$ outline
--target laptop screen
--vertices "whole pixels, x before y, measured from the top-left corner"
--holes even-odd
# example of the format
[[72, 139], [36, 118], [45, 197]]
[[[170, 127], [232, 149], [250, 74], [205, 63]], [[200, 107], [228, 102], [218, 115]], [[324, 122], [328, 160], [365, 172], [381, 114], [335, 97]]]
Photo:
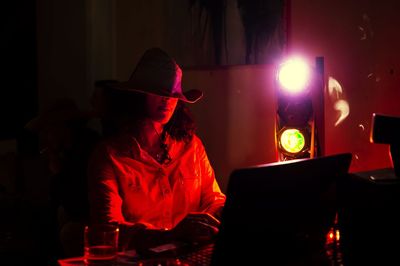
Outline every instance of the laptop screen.
[[333, 225], [337, 207], [336, 194], [336, 185], [347, 176], [352, 156], [348, 153], [308, 159], [303, 159], [284, 162], [253, 166], [234, 170], [230, 175], [227, 192], [227, 199], [222, 216], [220, 232], [217, 239], [212, 260], [212, 265], [228, 265], [243, 262], [248, 265], [264, 261], [278, 264], [291, 265], [292, 262], [302, 260], [309, 265], [320, 259], [318, 253], [323, 251], [326, 234]]

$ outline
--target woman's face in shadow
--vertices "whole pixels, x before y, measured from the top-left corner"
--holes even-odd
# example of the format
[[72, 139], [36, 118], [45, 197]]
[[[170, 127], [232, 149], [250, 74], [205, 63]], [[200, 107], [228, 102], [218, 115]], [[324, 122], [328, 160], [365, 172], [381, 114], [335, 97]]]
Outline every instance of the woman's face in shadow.
[[147, 113], [149, 118], [155, 122], [161, 123], [163, 125], [167, 124], [171, 118], [176, 108], [178, 102], [177, 98], [159, 96], [157, 95], [148, 94], [146, 98]]

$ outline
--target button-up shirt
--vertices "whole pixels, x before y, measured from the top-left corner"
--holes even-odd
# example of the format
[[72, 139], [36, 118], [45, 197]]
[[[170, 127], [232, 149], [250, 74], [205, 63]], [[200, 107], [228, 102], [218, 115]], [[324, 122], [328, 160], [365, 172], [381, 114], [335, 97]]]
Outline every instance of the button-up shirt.
[[225, 196], [221, 191], [201, 140], [195, 135], [190, 142], [177, 141], [168, 136], [167, 140], [168, 150], [171, 160], [166, 164], [160, 164], [142, 148], [135, 138], [126, 135], [105, 141], [99, 145], [92, 156], [89, 168], [91, 214], [96, 222], [141, 223], [150, 224], [156, 228], [171, 229], [190, 212], [207, 212], [213, 214], [221, 209], [225, 201]]

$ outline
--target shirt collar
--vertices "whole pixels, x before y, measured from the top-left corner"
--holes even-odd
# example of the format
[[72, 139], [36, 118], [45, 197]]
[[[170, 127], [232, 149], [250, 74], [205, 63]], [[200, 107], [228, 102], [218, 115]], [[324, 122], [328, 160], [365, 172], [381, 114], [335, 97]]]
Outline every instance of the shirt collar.
[[[143, 158], [144, 154], [143, 156], [144, 151], [141, 147], [139, 142], [138, 141], [134, 136], [130, 135], [128, 139], [131, 149], [131, 153], [134, 159], [135, 158]], [[175, 148], [176, 140], [173, 139], [170, 135], [171, 134], [166, 133], [166, 143], [168, 147], [168, 151], [171, 158], [173, 160], [177, 153]]]

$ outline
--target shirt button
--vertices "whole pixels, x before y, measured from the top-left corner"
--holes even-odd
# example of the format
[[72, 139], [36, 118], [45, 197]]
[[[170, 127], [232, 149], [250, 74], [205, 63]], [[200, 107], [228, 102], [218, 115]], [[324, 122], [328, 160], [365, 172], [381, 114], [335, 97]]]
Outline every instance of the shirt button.
[[165, 170], [164, 172], [161, 168], [158, 170], [158, 175], [161, 176], [166, 176]]

